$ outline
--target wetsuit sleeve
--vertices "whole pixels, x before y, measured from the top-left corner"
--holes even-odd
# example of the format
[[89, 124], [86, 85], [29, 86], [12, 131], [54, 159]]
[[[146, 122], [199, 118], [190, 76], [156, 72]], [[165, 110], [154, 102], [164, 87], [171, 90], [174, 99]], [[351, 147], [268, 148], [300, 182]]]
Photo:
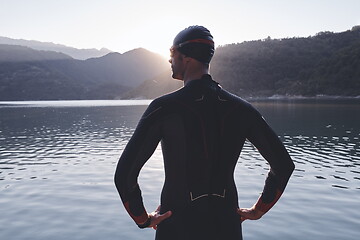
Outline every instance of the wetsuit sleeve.
[[140, 189], [138, 183], [138, 176], [142, 167], [151, 156], [156, 148], [161, 138], [159, 127], [159, 122], [156, 118], [161, 110], [161, 106], [157, 106], [156, 104], [152, 103], [144, 113], [134, 133], [124, 150], [118, 162], [114, 178], [115, 184], [125, 208], [134, 221], [139, 225], [144, 223], [148, 218], [148, 214], [144, 207]]
[[262, 193], [255, 205], [255, 209], [259, 210], [264, 213], [270, 210], [278, 200], [282, 194], [293, 171], [295, 166], [292, 160], [284, 146], [278, 137], [259, 113], [255, 111], [254, 118], [252, 122], [253, 124], [249, 134], [248, 139], [258, 150], [270, 165], [270, 169], [266, 179], [264, 188]]

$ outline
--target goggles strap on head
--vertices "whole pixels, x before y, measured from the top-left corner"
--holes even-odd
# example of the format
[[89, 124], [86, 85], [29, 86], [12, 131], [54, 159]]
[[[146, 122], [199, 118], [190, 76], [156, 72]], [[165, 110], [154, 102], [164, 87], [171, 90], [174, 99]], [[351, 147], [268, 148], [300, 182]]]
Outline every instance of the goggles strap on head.
[[189, 40], [181, 43], [175, 46], [172, 47], [175, 48], [179, 48], [187, 44], [192, 43], [199, 43], [206, 44], [212, 46], [214, 46], [214, 42], [212, 40], [204, 39], [192, 39], [194, 40]]
[[[193, 43], [198, 43], [209, 46], [210, 48], [214, 49], [214, 43], [212, 40], [206, 39], [193, 39], [191, 40], [185, 41], [176, 45], [173, 45], [170, 49], [170, 56], [173, 57], [174, 55], [174, 51], [178, 49], [180, 50], [183, 47], [188, 44]], [[202, 59], [197, 53], [196, 56], [188, 53], [187, 56], [190, 56], [194, 58], [203, 62], [205, 61], [205, 62], [209, 63], [210, 60]], [[211, 53], [210, 59], [211, 59], [212, 55]]]

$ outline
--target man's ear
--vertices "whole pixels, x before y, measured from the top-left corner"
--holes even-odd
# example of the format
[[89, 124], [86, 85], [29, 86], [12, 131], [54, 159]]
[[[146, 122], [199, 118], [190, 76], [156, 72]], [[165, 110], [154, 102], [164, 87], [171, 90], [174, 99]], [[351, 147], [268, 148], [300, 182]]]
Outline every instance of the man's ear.
[[184, 55], [184, 59], [186, 62], [190, 62], [193, 58], [189, 57]]

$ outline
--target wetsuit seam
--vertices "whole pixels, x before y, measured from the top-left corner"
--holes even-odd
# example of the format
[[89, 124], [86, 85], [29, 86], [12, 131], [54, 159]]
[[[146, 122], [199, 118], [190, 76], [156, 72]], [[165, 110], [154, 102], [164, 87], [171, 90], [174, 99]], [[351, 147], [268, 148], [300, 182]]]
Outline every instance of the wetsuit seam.
[[208, 149], [207, 147], [206, 138], [206, 134], [204, 121], [203, 119], [196, 111], [186, 104], [179, 102], [178, 103], [178, 104], [184, 106], [198, 117], [202, 130], [202, 134], [203, 146], [206, 159], [209, 159]]

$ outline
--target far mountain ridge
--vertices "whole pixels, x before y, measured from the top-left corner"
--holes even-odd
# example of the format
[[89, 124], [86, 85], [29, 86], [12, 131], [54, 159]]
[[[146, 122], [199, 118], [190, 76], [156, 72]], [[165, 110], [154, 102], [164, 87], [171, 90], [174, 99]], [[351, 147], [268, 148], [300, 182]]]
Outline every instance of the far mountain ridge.
[[37, 50], [24, 46], [14, 45], [0, 44], [0, 62], [19, 62], [40, 61], [63, 60], [68, 59], [66, 60], [72, 59], [71, 57], [63, 53], [51, 51]]
[[97, 58], [86, 59], [83, 64], [88, 67], [86, 71], [94, 77], [100, 79], [113, 82], [116, 81], [122, 82], [123, 85], [131, 87], [135, 87], [142, 83], [145, 80], [150, 79], [161, 73], [170, 67], [170, 64], [160, 55], [147, 50], [143, 48], [138, 48], [121, 54], [116, 52], [108, 53], [107, 55]]
[[[8, 45], [0, 45], [0, 58], [3, 57], [6, 61], [0, 61], [0, 100], [69, 100], [92, 99], [115, 99], [120, 98], [123, 93], [137, 86], [146, 80], [153, 78], [165, 71], [169, 68], [169, 63], [161, 56], [144, 49], [136, 49], [123, 54], [115, 53], [110, 53], [102, 57], [83, 60], [77, 60], [63, 54], [34, 50], [27, 47]], [[62, 56], [57, 59], [50, 59], [51, 54]], [[16, 59], [16, 61], [10, 61], [11, 57]], [[47, 58], [42, 55], [46, 54]]]
[[96, 57], [101, 57], [113, 51], [110, 50], [105, 48], [101, 48], [100, 50], [94, 48], [86, 49], [80, 49], [50, 42], [43, 42], [34, 40], [14, 39], [6, 37], [1, 37], [0, 35], [0, 44], [16, 45], [29, 47], [36, 50], [40, 50], [60, 52], [70, 56], [75, 59], [83, 60]]
[[132, 58], [130, 59], [136, 58], [142, 56], [152, 56], [156, 55], [160, 57], [161, 57], [161, 55], [150, 51], [144, 48], [137, 48], [130, 50], [123, 53], [115, 52], [110, 52], [104, 55], [99, 57], [95, 57], [87, 59], [85, 60], [88, 61], [105, 59], [112, 59], [123, 58], [125, 55], [126, 57], [127, 58]]

